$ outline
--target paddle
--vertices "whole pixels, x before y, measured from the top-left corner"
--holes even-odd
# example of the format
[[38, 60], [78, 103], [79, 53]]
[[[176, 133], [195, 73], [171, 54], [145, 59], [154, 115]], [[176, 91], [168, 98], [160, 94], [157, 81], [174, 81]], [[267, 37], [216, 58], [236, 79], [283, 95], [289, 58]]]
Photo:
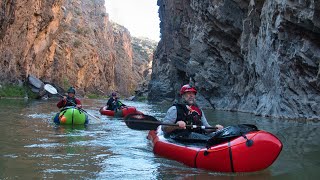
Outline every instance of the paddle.
[[[45, 84], [44, 89], [51, 94], [57, 94], [62, 97], [64, 97], [64, 96], [58, 93], [56, 89], [56, 87], [55, 89], [52, 85], [48, 84]], [[89, 113], [83, 109], [81, 108], [79, 108], [79, 109], [88, 115], [94, 118], [99, 121], [100, 121], [100, 119]], [[67, 101], [73, 104], [75, 106], [77, 105], [73, 102], [69, 101]]]
[[[174, 126], [178, 127], [180, 125], [175, 124], [165, 123], [158, 120], [155, 117], [147, 115], [141, 114], [130, 114], [125, 117], [125, 122], [127, 126], [131, 129], [138, 130], [156, 130], [159, 125]], [[193, 129], [197, 128], [204, 129], [216, 129], [216, 127], [209, 127], [192, 125], [188, 125], [185, 127]]]

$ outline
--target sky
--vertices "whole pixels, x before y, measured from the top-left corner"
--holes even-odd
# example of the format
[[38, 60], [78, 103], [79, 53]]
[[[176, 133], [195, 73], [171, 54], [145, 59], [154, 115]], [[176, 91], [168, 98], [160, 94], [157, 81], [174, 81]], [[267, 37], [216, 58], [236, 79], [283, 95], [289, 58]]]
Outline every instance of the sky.
[[138, 37], [146, 37], [153, 40], [158, 41], [160, 40], [160, 30], [159, 26], [160, 20], [159, 21], [158, 11], [157, 0], [105, 0], [105, 4], [107, 12], [109, 15], [110, 20], [126, 27], [130, 32], [131, 36]]

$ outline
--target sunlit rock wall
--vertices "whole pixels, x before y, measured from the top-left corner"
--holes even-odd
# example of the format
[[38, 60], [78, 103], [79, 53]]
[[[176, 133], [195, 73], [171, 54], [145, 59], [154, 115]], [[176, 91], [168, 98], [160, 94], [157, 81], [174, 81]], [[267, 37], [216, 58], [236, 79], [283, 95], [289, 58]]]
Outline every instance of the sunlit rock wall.
[[136, 90], [137, 95], [140, 96], [145, 96], [148, 92], [148, 85], [151, 78], [152, 67], [152, 63], [154, 52], [157, 46], [158, 42], [151, 40], [147, 38], [140, 38], [133, 37], [132, 42], [132, 46], [134, 55], [133, 60], [133, 72], [135, 73], [134, 78], [134, 82], [138, 82]]
[[191, 82], [197, 87], [201, 104], [218, 109], [247, 112], [265, 116], [296, 118], [320, 118], [320, 109], [318, 105], [320, 101], [319, 67], [320, 55], [320, 1], [292, 1], [282, 0], [278, 1], [246, 0], [203, 1], [195, 0], [158, 0], [159, 12], [161, 23], [161, 40], [157, 49], [153, 63], [152, 79], [149, 85], [149, 100], [167, 99], [172, 100], [177, 97], [177, 93], [182, 84]]
[[40, 1], [34, 0], [23, 0], [19, 1], [13, 0], [0, 0], [0, 83], [20, 81], [24, 81], [29, 74], [35, 75], [40, 80], [54, 83], [64, 88], [71, 86], [75, 86], [80, 94], [89, 93], [100, 93], [107, 94], [112, 91], [116, 91], [123, 95], [127, 95], [133, 92], [133, 87], [138, 83], [133, 81], [134, 74], [132, 70], [133, 56], [130, 33], [123, 27], [117, 28], [109, 21], [108, 16], [105, 11], [104, 0], [85, 1], [73, 0]]

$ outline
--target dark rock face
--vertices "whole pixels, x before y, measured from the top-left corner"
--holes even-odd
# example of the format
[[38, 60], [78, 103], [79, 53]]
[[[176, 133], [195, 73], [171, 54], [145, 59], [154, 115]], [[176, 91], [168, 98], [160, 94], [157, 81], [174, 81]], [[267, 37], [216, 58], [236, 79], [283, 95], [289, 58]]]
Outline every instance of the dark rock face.
[[177, 93], [182, 84], [193, 83], [199, 91], [201, 102], [216, 109], [249, 112], [257, 115], [287, 118], [311, 118], [320, 119], [320, 109], [318, 105], [320, 101], [320, 82], [319, 78], [320, 46], [320, 1], [284, 1], [228, 0], [220, 1], [178, 0], [173, 1], [167, 0], [158, 0], [161, 32], [162, 36], [155, 54], [151, 81], [149, 85], [149, 100], [157, 100], [161, 98], [168, 98], [172, 100], [177, 97]]

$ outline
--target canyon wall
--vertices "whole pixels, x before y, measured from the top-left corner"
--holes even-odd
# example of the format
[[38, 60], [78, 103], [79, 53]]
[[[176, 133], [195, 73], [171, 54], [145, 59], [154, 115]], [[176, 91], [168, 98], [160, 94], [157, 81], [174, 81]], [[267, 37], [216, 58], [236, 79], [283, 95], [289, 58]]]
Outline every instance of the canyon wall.
[[133, 72], [136, 74], [132, 77], [134, 78], [134, 82], [138, 82], [136, 89], [136, 95], [141, 96], [147, 96], [148, 92], [148, 85], [151, 78], [152, 69], [153, 55], [156, 48], [158, 44], [159, 43], [155, 41], [147, 38], [140, 38], [142, 37], [137, 38], [133, 37], [132, 42], [133, 51], [134, 55], [133, 60]]
[[320, 119], [320, 81], [319, 77], [320, 47], [320, 5], [319, 0], [312, 1], [282, 0], [275, 1], [263, 0], [216, 0], [212, 1], [188, 0], [158, 0], [161, 32], [161, 40], [158, 46], [153, 63], [152, 79], [149, 85], [149, 100], [154, 101], [165, 99], [171, 101], [178, 97], [177, 93], [182, 85], [188, 83], [194, 84], [198, 90], [198, 96], [200, 104], [205, 107], [211, 107], [221, 110], [249, 112], [257, 115], [287, 118], [299, 118]]
[[94, 0], [90, 1], [70, 0], [42, 1], [36, 0], [0, 0], [0, 83], [12, 83], [25, 81], [30, 74], [35, 76], [43, 81], [53, 83], [66, 89], [70, 86], [74, 86], [80, 94], [90, 93], [107, 94], [112, 91], [116, 91], [123, 95], [127, 95], [132, 94], [137, 85], [133, 78], [136, 74], [133, 71], [133, 59], [134, 55], [131, 43], [131, 35], [127, 29], [114, 23], [110, 22], [104, 6], [104, 0]]

